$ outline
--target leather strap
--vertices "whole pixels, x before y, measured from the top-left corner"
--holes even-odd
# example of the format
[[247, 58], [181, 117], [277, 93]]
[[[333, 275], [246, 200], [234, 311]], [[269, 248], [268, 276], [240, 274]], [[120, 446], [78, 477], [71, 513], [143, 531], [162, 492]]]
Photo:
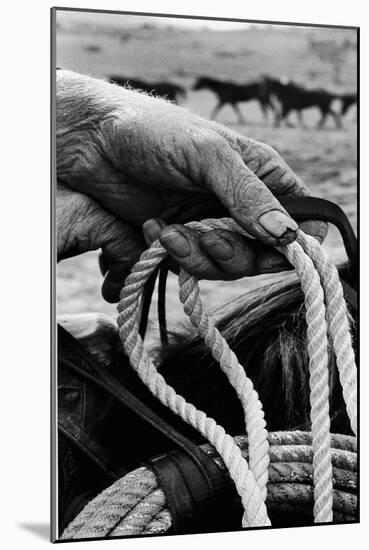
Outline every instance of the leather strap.
[[[131, 410], [147, 423], [166, 437], [171, 443], [185, 451], [191, 452], [197, 450], [197, 446], [170, 425], [167, 421], [163, 420], [160, 416], [124, 387], [105, 369], [100, 368], [97, 362], [81, 344], [69, 333], [62, 327], [58, 324], [58, 339], [61, 340], [61, 334], [64, 342], [68, 341], [69, 357], [64, 356], [65, 347], [58, 345], [59, 358], [59, 362], [105, 390], [122, 404]], [[73, 355], [70, 352], [72, 347]]]
[[[296, 221], [319, 220], [331, 223], [339, 229], [349, 261], [346, 271], [346, 275], [340, 275], [345, 299], [350, 305], [354, 312], [358, 310], [357, 298], [357, 290], [349, 283], [353, 280], [356, 284], [358, 269], [358, 250], [357, 239], [345, 213], [338, 205], [330, 201], [316, 197], [279, 197], [280, 202]], [[210, 198], [206, 205], [199, 203], [187, 205], [185, 211], [177, 214], [176, 223], [184, 223], [190, 219], [200, 219], [206, 217], [206, 213], [211, 217], [225, 217], [229, 215], [224, 206]], [[168, 342], [168, 336], [166, 318], [165, 296], [166, 292], [166, 280], [168, 271], [166, 266], [160, 266], [158, 297], [158, 314], [161, 342], [164, 347]], [[144, 336], [147, 324], [147, 318], [141, 316], [140, 335]], [[150, 300], [153, 291], [151, 288]]]
[[[350, 264], [356, 274], [356, 269], [358, 258], [358, 252], [357, 239], [349, 220], [344, 211], [337, 204], [322, 198], [309, 196], [296, 197], [292, 196], [278, 197], [278, 199], [281, 204], [296, 221], [318, 220], [328, 222], [336, 226], [340, 232]], [[209, 217], [214, 218], [229, 217], [229, 212], [218, 200], [213, 197], [205, 196], [201, 198], [197, 197], [189, 201], [180, 212], [175, 212], [175, 219], [171, 218], [172, 212], [163, 213], [162, 218], [169, 223], [185, 223], [191, 220], [199, 220]]]
[[[224, 525], [224, 516], [229, 512], [230, 502], [234, 506], [235, 501], [241, 508], [240, 499], [235, 489], [217, 465], [206, 456], [198, 447], [196, 451], [190, 455], [179, 451], [175, 451], [158, 456], [146, 461], [144, 465], [153, 471], [166, 498], [166, 502], [172, 517], [172, 530], [178, 534], [201, 530], [202, 531], [213, 530], [215, 525]], [[196, 461], [192, 458], [196, 455]]]

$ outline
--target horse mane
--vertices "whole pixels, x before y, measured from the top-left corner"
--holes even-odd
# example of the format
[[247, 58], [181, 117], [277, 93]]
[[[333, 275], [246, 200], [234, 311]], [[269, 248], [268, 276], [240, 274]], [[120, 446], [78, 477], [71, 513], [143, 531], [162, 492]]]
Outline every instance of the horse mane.
[[[215, 312], [218, 327], [253, 382], [263, 404], [268, 430], [310, 429], [309, 380], [305, 314], [303, 295], [298, 281], [294, 274], [283, 275], [274, 277], [275, 281], [272, 285], [270, 279], [253, 290], [245, 293]], [[159, 370], [170, 385], [198, 408], [202, 409], [232, 434], [244, 433], [244, 419], [242, 409], [234, 390], [200, 337], [192, 331], [182, 331], [171, 334], [171, 342], [162, 353]], [[332, 432], [351, 433], [339, 382], [338, 373], [331, 345], [329, 342], [330, 399]], [[356, 332], [355, 320], [350, 314], [350, 320], [355, 345]]]
[[[273, 431], [279, 430], [310, 429], [309, 381], [305, 312], [301, 287], [294, 273], [267, 276], [260, 284], [212, 312], [216, 319], [216, 324], [254, 384], [263, 405], [268, 430]], [[159, 370], [169, 384], [189, 401], [212, 417], [230, 433], [236, 435], [245, 432], [243, 411], [235, 392], [208, 349], [192, 327], [182, 326], [170, 335], [169, 344], [164, 348], [154, 350], [155, 361]], [[74, 336], [81, 341], [92, 355], [114, 372], [119, 380], [140, 395], [141, 387], [136, 374], [130, 368], [118, 335], [116, 321], [100, 314], [87, 314], [60, 317], [59, 322]], [[336, 433], [351, 434], [331, 343], [329, 343], [330, 399], [331, 431]], [[356, 324], [355, 311], [349, 313], [354, 349], [356, 349]], [[348, 270], [341, 266], [340, 275], [352, 284]]]

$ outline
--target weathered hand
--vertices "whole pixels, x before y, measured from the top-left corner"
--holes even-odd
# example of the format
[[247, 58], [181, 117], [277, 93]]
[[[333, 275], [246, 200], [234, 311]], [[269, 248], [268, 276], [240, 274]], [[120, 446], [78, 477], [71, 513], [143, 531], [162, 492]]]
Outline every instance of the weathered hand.
[[[233, 217], [257, 240], [257, 244], [229, 233], [214, 232], [201, 239], [181, 226], [168, 227], [161, 236], [161, 242], [180, 265], [196, 275], [211, 278], [232, 278], [248, 274], [281, 269], [271, 265], [281, 258], [274, 250], [265, 246], [286, 244], [295, 239], [297, 226], [276, 199], [283, 195], [306, 195], [310, 192], [274, 150], [167, 102], [104, 82], [66, 71], [59, 71], [57, 85], [57, 144], [58, 180], [75, 190], [94, 198], [100, 205], [140, 232], [143, 223], [152, 218], [160, 218], [170, 223], [179, 219], [201, 218], [203, 212], [209, 216], [214, 205], [222, 203]], [[117, 299], [117, 286], [121, 286], [122, 278], [112, 265], [104, 288], [105, 297], [110, 300]], [[312, 221], [307, 228], [310, 233], [323, 239], [326, 225]], [[160, 236], [159, 226], [154, 222], [145, 226], [146, 234]], [[180, 235], [187, 237], [188, 254], [179, 240]], [[119, 280], [119, 285], [110, 288], [108, 283], [111, 277]]]
[[56, 194], [57, 255], [59, 260], [75, 256], [91, 250], [96, 250], [101, 248], [108, 264], [118, 273], [127, 273], [134, 262], [138, 260], [141, 253], [145, 248], [145, 244], [143, 238], [129, 226], [104, 209], [93, 199], [81, 193], [72, 190], [58, 182]]

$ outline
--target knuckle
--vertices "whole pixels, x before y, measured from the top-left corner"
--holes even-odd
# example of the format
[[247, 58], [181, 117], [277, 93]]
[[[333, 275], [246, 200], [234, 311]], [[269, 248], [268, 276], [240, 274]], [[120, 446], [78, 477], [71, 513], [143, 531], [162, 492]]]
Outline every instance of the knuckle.
[[259, 181], [253, 173], [243, 172], [239, 172], [234, 189], [234, 203], [242, 208], [246, 205], [253, 206], [261, 202], [264, 203], [269, 197], [269, 193], [265, 186]]
[[222, 145], [226, 142], [224, 138], [216, 132], [211, 130], [206, 129], [200, 129], [196, 134], [192, 136], [192, 141], [195, 148], [198, 153], [203, 157], [203, 156], [212, 158], [217, 157], [221, 154], [222, 149]]
[[263, 142], [255, 142], [260, 149], [264, 154], [266, 156], [267, 156], [272, 159], [273, 157], [277, 160], [281, 158], [279, 154], [276, 149], [271, 146], [270, 145]]
[[310, 190], [299, 177], [289, 170], [282, 173], [280, 177], [279, 191], [286, 195], [303, 195], [305, 196], [310, 195]]
[[266, 144], [259, 142], [253, 142], [252, 152], [250, 154], [250, 161], [249, 165], [257, 175], [261, 176], [263, 172], [270, 172], [276, 169], [281, 168], [282, 163], [282, 159], [278, 153], [270, 146]]
[[239, 134], [233, 130], [213, 121], [210, 121], [212, 127], [216, 132], [220, 136], [225, 139], [230, 147], [239, 154], [242, 154], [243, 143], [249, 139]]
[[248, 162], [248, 167], [262, 180], [272, 193], [286, 195], [290, 194], [295, 195], [306, 195], [310, 194], [309, 190], [303, 182], [290, 168], [281, 156], [274, 148], [267, 144], [259, 142], [253, 142]]

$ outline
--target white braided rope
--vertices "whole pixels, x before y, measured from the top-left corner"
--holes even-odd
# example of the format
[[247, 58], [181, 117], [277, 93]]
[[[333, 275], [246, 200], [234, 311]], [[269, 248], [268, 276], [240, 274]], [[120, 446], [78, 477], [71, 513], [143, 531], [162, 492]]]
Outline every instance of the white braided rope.
[[199, 294], [198, 281], [181, 269], [178, 281], [180, 299], [184, 306], [184, 311], [189, 317], [193, 325], [198, 331], [211, 351], [214, 359], [218, 361], [223, 371], [227, 376], [231, 384], [235, 389], [243, 407], [245, 418], [245, 424], [249, 441], [249, 467], [253, 473], [258, 484], [264, 501], [266, 497], [266, 488], [268, 477], [269, 455], [268, 435], [261, 403], [250, 379], [246, 376], [245, 371], [239, 363], [235, 354], [224, 341], [213, 320], [204, 312]]
[[[232, 437], [210, 417], [190, 404], [171, 387], [165, 381], [156, 368], [144, 349], [142, 340], [138, 332], [138, 319], [134, 314], [138, 312], [141, 293], [145, 283], [151, 274], [166, 254], [159, 242], [155, 242], [149, 250], [145, 251], [127, 279], [121, 294], [121, 299], [118, 306], [119, 315], [118, 322], [120, 336], [131, 364], [142, 380], [156, 397], [184, 420], [197, 429], [218, 451], [227, 466], [242, 500], [245, 512], [242, 523], [243, 527], [271, 525], [267, 514], [263, 488], [261, 492], [253, 474]], [[268, 445], [260, 445], [258, 441], [267, 436], [261, 405], [255, 411], [249, 422], [252, 426], [259, 421], [262, 436], [257, 439], [254, 435], [254, 430], [251, 430], [253, 440], [259, 444], [259, 455], [266, 455], [266, 459], [256, 457], [256, 463], [268, 464]], [[197, 289], [195, 296], [196, 311], [194, 318], [198, 315], [203, 319], [201, 326], [205, 330], [207, 316], [203, 312]], [[243, 386], [254, 401], [257, 396], [253, 389], [251, 382], [247, 384], [243, 383], [246, 376], [242, 368], [242, 374], [239, 378]], [[190, 303], [188, 311], [191, 310], [191, 292], [189, 296]], [[214, 341], [214, 350], [218, 343]]]
[[319, 274], [325, 295], [325, 300], [327, 311], [328, 330], [332, 340], [337, 361], [337, 365], [344, 398], [353, 433], [357, 436], [357, 371], [348, 320], [346, 303], [343, 296], [342, 286], [340, 283], [338, 271], [324, 250], [315, 239], [301, 232], [298, 236], [298, 241], [306, 253], [312, 260], [316, 269]]
[[[62, 540], [98, 537], [132, 535], [167, 532], [172, 525], [172, 518], [164, 495], [153, 472], [144, 467], [140, 467], [117, 481], [89, 502], [83, 510], [75, 517], [61, 535]], [[310, 495], [312, 472], [311, 464], [313, 456], [311, 445], [311, 433], [296, 431], [289, 432], [269, 432], [270, 452], [270, 472], [268, 486], [268, 504], [275, 508], [296, 510], [302, 507], [309, 511]], [[332, 461], [334, 468], [335, 484], [334, 501], [335, 519], [347, 521], [347, 517], [339, 516], [347, 514], [351, 515], [350, 522], [356, 515], [356, 506], [357, 473], [357, 463], [355, 437], [332, 434]], [[208, 457], [216, 463], [220, 469], [224, 471], [224, 464], [213, 448], [208, 444], [201, 447]], [[246, 436], [235, 436], [244, 458], [248, 458], [248, 444]]]
[[[242, 456], [233, 438], [226, 433], [222, 427], [175, 392], [158, 372], [144, 349], [138, 330], [139, 305], [143, 288], [149, 277], [167, 254], [156, 240], [149, 250], [145, 251], [126, 280], [118, 307], [118, 323], [120, 336], [132, 366], [153, 394], [164, 404], [204, 435], [218, 451], [227, 467], [241, 497], [245, 512], [242, 522], [243, 527], [270, 525], [265, 505], [269, 458], [267, 435], [262, 407], [257, 394], [236, 357], [209, 318], [203, 310], [196, 279], [181, 270], [179, 278], [180, 296], [186, 314], [202, 336], [238, 394], [244, 410], [246, 427], [249, 440], [249, 464]], [[298, 241], [280, 249], [297, 270], [305, 297], [310, 376], [312, 437], [314, 480], [314, 516], [316, 522], [332, 522], [332, 512], [333, 494], [330, 437], [327, 332], [325, 316], [324, 294], [328, 305], [328, 321], [337, 359], [340, 364], [340, 379], [351, 422], [356, 425], [356, 375], [351, 372], [356, 368], [351, 356], [352, 352], [351, 341], [347, 344], [348, 323], [346, 316], [347, 332], [343, 318], [346, 314], [341, 285], [334, 273], [335, 267], [324, 258], [321, 247], [310, 242], [303, 233], [299, 232]], [[202, 222], [192, 222], [187, 225], [203, 233], [213, 228], [221, 228], [248, 234], [231, 219], [209, 219]], [[340, 345], [337, 335], [340, 329], [345, 338], [345, 346]], [[312, 252], [313, 261], [303, 251]]]
[[155, 524], [159, 515], [161, 516], [161, 524], [163, 518], [162, 514], [165, 510], [167, 512], [164, 517], [168, 517], [168, 512], [165, 509], [166, 505], [166, 502], [164, 494], [160, 488], [158, 487], [146, 497], [141, 499], [129, 512], [114, 528], [114, 536], [120, 536], [135, 535], [147, 532], [147, 527], [151, 525], [154, 520]]
[[321, 287], [319, 277], [310, 258], [305, 254], [302, 247], [295, 242], [282, 249], [286, 257], [295, 268], [300, 281], [305, 298], [307, 329], [307, 341], [309, 360], [309, 383], [310, 387], [311, 423], [313, 456], [314, 500], [314, 516], [315, 522], [333, 522], [333, 475], [331, 459], [331, 453], [329, 403], [328, 347], [327, 330], [323, 297], [323, 291]]
[[[244, 411], [246, 431], [249, 441], [249, 467], [253, 473], [261, 491], [262, 499], [266, 499], [267, 489], [269, 458], [269, 449], [268, 436], [262, 405], [250, 379], [246, 375], [244, 368], [240, 365], [236, 356], [215, 326], [215, 320], [210, 318], [203, 310], [196, 278], [181, 270], [179, 277], [179, 296], [185, 312], [189, 317], [193, 325], [198, 331], [211, 351], [214, 358], [218, 363], [236, 392], [241, 402]], [[191, 222], [187, 225], [194, 229], [203, 232], [214, 227], [228, 229], [230, 228], [229, 219], [214, 220], [210, 219], [203, 222]]]
[[[148, 492], [156, 487], [156, 479], [153, 473], [145, 468], [141, 467], [121, 478], [89, 502], [72, 522], [67, 526], [62, 535], [61, 539], [88, 538], [107, 536], [106, 525], [113, 526], [117, 526], [117, 531], [123, 519], [132, 513], [141, 502]], [[164, 506], [165, 500], [163, 495], [162, 500]]]

